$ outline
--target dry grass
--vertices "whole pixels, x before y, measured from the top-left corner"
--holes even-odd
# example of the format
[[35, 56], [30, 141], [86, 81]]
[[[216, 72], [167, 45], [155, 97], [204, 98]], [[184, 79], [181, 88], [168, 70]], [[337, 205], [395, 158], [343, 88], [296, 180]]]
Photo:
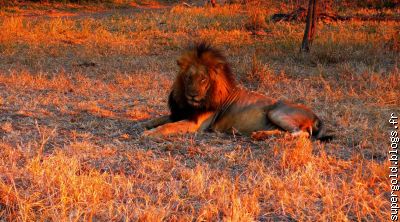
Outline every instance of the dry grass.
[[[280, 9], [272, 7], [255, 12], [244, 6], [233, 5], [216, 8], [186, 8], [178, 6], [170, 8], [147, 10], [116, 11], [100, 15], [63, 18], [0, 16], [0, 131], [0, 220], [37, 221], [127, 221], [131, 220], [150, 221], [207, 221], [211, 220], [236, 221], [386, 221], [389, 215], [388, 162], [386, 158], [388, 143], [388, 118], [391, 112], [400, 113], [400, 81], [398, 47], [399, 43], [399, 24], [392, 22], [364, 22], [318, 23], [319, 31], [310, 55], [298, 55], [303, 28], [301, 23], [272, 23], [267, 20], [262, 27], [267, 34], [263, 36], [250, 35], [245, 26], [253, 21], [258, 25], [260, 17], [266, 18]], [[176, 71], [175, 59], [186, 43], [199, 38], [207, 39], [225, 51], [240, 82], [247, 87], [277, 98], [289, 99], [309, 105], [323, 118], [338, 137], [330, 143], [323, 144], [302, 139], [280, 138], [257, 142], [245, 137], [212, 133], [180, 136], [159, 140], [140, 139], [140, 129], [131, 129], [135, 123], [153, 116], [167, 113], [166, 96]]]

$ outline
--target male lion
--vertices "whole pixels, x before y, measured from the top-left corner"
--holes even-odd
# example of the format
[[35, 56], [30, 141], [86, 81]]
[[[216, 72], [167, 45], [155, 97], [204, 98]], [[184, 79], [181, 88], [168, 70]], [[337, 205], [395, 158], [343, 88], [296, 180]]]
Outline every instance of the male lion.
[[173, 84], [168, 103], [171, 114], [148, 122], [143, 125], [147, 128], [155, 128], [144, 132], [144, 136], [156, 137], [174, 134], [203, 131], [207, 129], [220, 132], [230, 132], [235, 131], [242, 134], [249, 134], [259, 131], [270, 133], [287, 131], [294, 135], [305, 134], [321, 140], [328, 139], [324, 134], [324, 129], [321, 120], [308, 108], [302, 105], [297, 105], [282, 101], [277, 101], [264, 95], [249, 91], [237, 86], [229, 65], [223, 55], [217, 50], [204, 42], [188, 49], [177, 61], [180, 70]]

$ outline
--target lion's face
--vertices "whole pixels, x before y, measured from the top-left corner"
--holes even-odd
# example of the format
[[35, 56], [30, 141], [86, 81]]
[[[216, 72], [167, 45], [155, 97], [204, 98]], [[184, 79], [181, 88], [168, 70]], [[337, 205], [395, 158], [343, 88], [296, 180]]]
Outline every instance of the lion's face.
[[193, 107], [197, 107], [201, 106], [202, 102], [206, 99], [207, 93], [210, 87], [210, 76], [207, 69], [204, 65], [197, 64], [193, 64], [187, 69], [183, 78], [185, 88], [184, 92], [187, 103]]
[[168, 98], [168, 103], [171, 113], [171, 119], [176, 121], [189, 118], [193, 118], [199, 113], [206, 111], [213, 111], [217, 110], [236, 87], [234, 79], [227, 62], [222, 54], [205, 43], [202, 43], [186, 51], [177, 59], [177, 63], [179, 70]]

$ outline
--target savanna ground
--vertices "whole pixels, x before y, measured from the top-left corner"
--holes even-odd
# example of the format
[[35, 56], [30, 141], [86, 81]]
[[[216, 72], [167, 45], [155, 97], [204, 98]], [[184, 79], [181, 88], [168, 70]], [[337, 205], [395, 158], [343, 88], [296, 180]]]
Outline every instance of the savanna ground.
[[[390, 214], [389, 162], [386, 154], [389, 148], [388, 120], [392, 112], [400, 114], [399, 32], [400, 24], [395, 22], [319, 22], [317, 37], [309, 55], [298, 54], [305, 23], [297, 22], [272, 23], [269, 19], [273, 13], [289, 11], [289, 5], [268, 3], [264, 4], [228, 5], [215, 8], [172, 6], [126, 8], [118, 9], [62, 6], [33, 4], [27, 7], [2, 7], [0, 15], [0, 221], [136, 221], [218, 221], [388, 221]], [[273, 138], [262, 141], [254, 141], [248, 137], [212, 133], [178, 136], [162, 139], [140, 138], [142, 130], [133, 125], [151, 117], [169, 113], [166, 105], [168, 91], [177, 70], [176, 58], [189, 43], [197, 39], [206, 39], [225, 52], [240, 83], [249, 88], [277, 98], [306, 104], [314, 109], [337, 137], [330, 143], [311, 142], [303, 138]], [[261, 36], [251, 34], [246, 27], [259, 25], [264, 32]], [[353, 9], [341, 13], [374, 14], [375, 10]], [[398, 9], [383, 10], [388, 14], [400, 14]]]

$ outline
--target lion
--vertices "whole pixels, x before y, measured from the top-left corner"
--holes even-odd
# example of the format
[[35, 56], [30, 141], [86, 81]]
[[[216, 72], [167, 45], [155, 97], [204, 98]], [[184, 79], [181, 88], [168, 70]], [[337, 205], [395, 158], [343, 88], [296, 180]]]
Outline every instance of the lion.
[[320, 140], [327, 140], [331, 137], [326, 135], [323, 123], [312, 110], [303, 105], [299, 105], [284, 101], [276, 100], [267, 96], [243, 88], [237, 84], [230, 67], [224, 55], [207, 43], [203, 42], [190, 47], [177, 61], [179, 71], [173, 84], [168, 100], [170, 115], [148, 121], [143, 126], [149, 129], [143, 133], [145, 137], [159, 137], [177, 134], [201, 132], [208, 130], [229, 133], [233, 131], [245, 135], [273, 135], [277, 133], [289, 132], [294, 136], [303, 135]]

